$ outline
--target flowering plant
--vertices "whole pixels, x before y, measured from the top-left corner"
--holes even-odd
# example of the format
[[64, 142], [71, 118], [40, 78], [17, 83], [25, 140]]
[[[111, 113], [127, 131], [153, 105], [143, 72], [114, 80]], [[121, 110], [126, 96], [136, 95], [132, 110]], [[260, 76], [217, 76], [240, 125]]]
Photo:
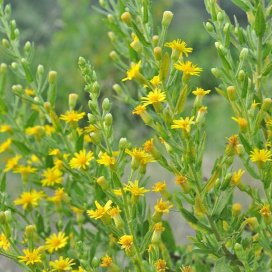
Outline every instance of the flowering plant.
[[[153, 26], [150, 1], [126, 1], [100, 0], [101, 12], [107, 15], [106, 21], [111, 31], [108, 33], [114, 49], [109, 55], [125, 77], [112, 87], [119, 98], [133, 108], [132, 113], [153, 131], [153, 136], [140, 146], [132, 145], [126, 138], [116, 139], [110, 101], [107, 97], [100, 103], [99, 98], [101, 89], [95, 70], [85, 58], [79, 57], [78, 65], [85, 83], [85, 90], [89, 96], [89, 112], [84, 112], [77, 104], [78, 94], [70, 93], [67, 112], [60, 114], [56, 113], [57, 75], [56, 71], [49, 71], [46, 76], [45, 68], [40, 64], [34, 69], [32, 62], [33, 45], [28, 41], [21, 50], [20, 43], [20, 34], [15, 21], [11, 19], [11, 6], [1, 3], [0, 16], [0, 29], [5, 36], [1, 43], [13, 61], [10, 65], [2, 63], [0, 67], [1, 142], [0, 149], [3, 160], [0, 181], [0, 254], [13, 260], [25, 271], [192, 271], [271, 271], [271, 200], [272, 156], [271, 149], [272, 133], [271, 100], [268, 95], [271, 71], [271, 30], [268, 26], [271, 22], [272, 1], [232, 0], [248, 15], [248, 27], [242, 28], [237, 20], [233, 22], [214, 0], [204, 0], [211, 18], [204, 27], [214, 39], [221, 66], [212, 69], [212, 74], [220, 80], [217, 92], [226, 99], [233, 111], [233, 120], [237, 125], [237, 134], [229, 135], [225, 149], [215, 161], [210, 176], [206, 179], [203, 175], [203, 157], [205, 150], [205, 117], [208, 111], [204, 101], [211, 91], [193, 85], [192, 77], [201, 76], [202, 69], [192, 62], [189, 57], [193, 50], [181, 39], [166, 41], [167, 31], [173, 16], [172, 12], [164, 11], [159, 31]], [[184, 218], [195, 231], [190, 244], [180, 245], [180, 237], [176, 237], [166, 216], [174, 212]], [[148, 168], [151, 163], [159, 165], [174, 177], [177, 190], [170, 191], [170, 181], [151, 181], [148, 177]], [[234, 194], [238, 191], [251, 199], [249, 207], [242, 207], [240, 202], [234, 202]], [[11, 92], [7, 80], [10, 70], [15, 74], [18, 81], [12, 83]], [[254, 178], [258, 187], [242, 180], [246, 173]], [[152, 205], [152, 194], [156, 201]], [[19, 175], [20, 182], [13, 176]]]

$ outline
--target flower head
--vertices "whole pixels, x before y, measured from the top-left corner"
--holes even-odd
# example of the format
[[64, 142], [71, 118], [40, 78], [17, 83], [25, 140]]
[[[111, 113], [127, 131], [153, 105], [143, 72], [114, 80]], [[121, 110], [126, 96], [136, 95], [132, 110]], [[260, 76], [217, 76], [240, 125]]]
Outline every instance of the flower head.
[[155, 192], [161, 192], [165, 190], [166, 188], [166, 182], [164, 181], [160, 181], [156, 183], [155, 183], [152, 188], [152, 191]]
[[269, 218], [271, 214], [270, 205], [268, 204], [264, 204], [260, 210], [260, 214], [265, 218]]
[[57, 233], [59, 234], [54, 233], [46, 239], [45, 244], [45, 246], [49, 253], [54, 253], [52, 252], [57, 251], [62, 248], [66, 246], [67, 244], [68, 237], [64, 235], [66, 234], [62, 232]]
[[115, 165], [116, 161], [116, 159], [114, 157], [110, 156], [106, 153], [105, 152], [100, 155], [98, 160], [97, 161], [99, 164], [107, 166], [111, 166]]
[[70, 160], [70, 164], [69, 162], [71, 168], [81, 169], [85, 169], [89, 166], [90, 162], [90, 161], [94, 159], [93, 152], [90, 151], [86, 153], [86, 150], [84, 149], [80, 151], [79, 152], [74, 154], [74, 157]]
[[136, 106], [132, 112], [134, 115], [140, 115], [144, 113], [145, 111], [146, 113], [146, 107], [143, 105], [140, 105]]
[[23, 252], [24, 254], [25, 255], [17, 257], [19, 258], [19, 262], [22, 262], [26, 264], [27, 265], [32, 265], [38, 263], [42, 263], [41, 258], [40, 250], [38, 249], [28, 250], [30, 249], [24, 249]]
[[246, 119], [241, 117], [237, 117], [236, 119], [236, 117], [232, 117], [232, 121], [233, 119], [239, 126], [242, 132], [245, 132], [248, 125], [248, 123]]
[[180, 39], [176, 39], [178, 40], [172, 40], [174, 41], [165, 43], [165, 47], [168, 47], [179, 52], [180, 57], [182, 57], [183, 54], [186, 55], [187, 58], [189, 52], [190, 53], [194, 50], [191, 48], [187, 47], [187, 46], [186, 42], [185, 42]]
[[129, 191], [134, 197], [144, 196], [144, 192], [145, 193], [150, 191], [148, 190], [143, 187], [139, 187], [139, 181], [137, 180], [133, 181], [135, 182], [129, 181], [127, 185], [125, 185], [124, 189], [125, 191]]
[[103, 267], [110, 267], [112, 265], [112, 261], [113, 262], [111, 257], [107, 255], [105, 255], [105, 256], [101, 258], [101, 262], [100, 266]]
[[178, 120], [173, 120], [173, 123], [175, 124], [171, 125], [172, 130], [173, 129], [181, 129], [186, 132], [189, 133], [190, 133], [192, 123], [193, 124], [195, 124], [194, 120], [193, 122], [194, 117], [186, 117], [184, 120], [182, 117]]
[[151, 104], [154, 105], [158, 104], [159, 103], [164, 102], [166, 99], [166, 93], [161, 90], [157, 88], [154, 90], [149, 92], [146, 97], [142, 97], [141, 99], [143, 102], [143, 106], [145, 106], [145, 107]]
[[191, 64], [193, 63], [189, 61], [183, 62], [179, 61], [179, 62], [174, 65], [174, 66], [177, 70], [181, 71], [187, 76], [199, 76], [199, 75], [202, 70], [203, 69], [196, 66], [198, 65]]
[[4, 169], [4, 172], [6, 172], [10, 171], [14, 169], [18, 166], [18, 164], [19, 160], [23, 157], [20, 155], [15, 155], [15, 157], [13, 157], [8, 160]]
[[234, 172], [231, 179], [231, 183], [234, 185], [238, 185], [241, 181], [241, 179], [242, 175], [246, 172], [244, 170], [240, 169], [238, 171]]
[[120, 237], [120, 240], [119, 238], [118, 244], [120, 244], [122, 249], [129, 250], [132, 248], [133, 244], [133, 236], [131, 235], [122, 235], [124, 236]]
[[64, 191], [64, 188], [58, 188], [54, 193], [54, 195], [50, 197], [47, 198], [48, 201], [53, 202], [58, 205], [59, 204], [67, 197], [67, 195]]
[[80, 113], [76, 111], [72, 110], [71, 111], [67, 111], [66, 113], [61, 115], [60, 118], [60, 119], [65, 121], [65, 122], [69, 124], [73, 124], [79, 121], [85, 116], [85, 112], [82, 112]]
[[73, 260], [74, 259], [65, 258], [65, 260], [63, 256], [60, 256], [58, 260], [52, 261], [49, 263], [52, 268], [52, 272], [55, 271], [59, 271], [57, 272], [64, 271], [68, 271], [72, 270], [72, 266], [75, 264]]
[[1, 126], [0, 124], [0, 133], [11, 132], [12, 131], [12, 127], [10, 125], [6, 124], [2, 124]]
[[166, 264], [167, 265], [165, 260], [161, 259], [158, 259], [155, 263], [156, 272], [165, 272], [167, 268]]
[[56, 184], [60, 184], [62, 181], [62, 172], [56, 168], [46, 168], [48, 169], [44, 170], [43, 174], [42, 174], [44, 178], [41, 181], [43, 186], [54, 186]]
[[23, 209], [28, 209], [26, 208], [34, 207], [38, 206], [38, 204], [40, 200], [44, 195], [45, 194], [41, 191], [32, 190], [32, 191], [27, 192], [23, 192], [20, 196], [20, 197], [14, 200], [14, 204], [17, 205], [22, 205], [23, 207]]
[[139, 61], [139, 62], [135, 64], [136, 63], [132, 63], [130, 68], [127, 72], [127, 77], [123, 79], [122, 80], [122, 81], [131, 80], [134, 78], [137, 78], [138, 77], [140, 73], [141, 61]]
[[163, 199], [159, 199], [161, 200], [157, 200], [157, 204], [155, 206], [155, 211], [159, 213], [169, 213], [169, 210], [174, 206], [168, 201], [163, 201]]
[[2, 153], [6, 151], [6, 149], [7, 151], [10, 145], [11, 145], [12, 141], [9, 137], [8, 139], [1, 144], [0, 145], [0, 153]]
[[251, 153], [250, 157], [251, 161], [256, 163], [260, 166], [261, 166], [265, 163], [271, 161], [271, 157], [272, 155], [271, 151], [263, 149], [254, 148], [254, 149]]
[[111, 207], [112, 203], [111, 199], [110, 201], [109, 199], [106, 204], [105, 205], [105, 206], [100, 205], [98, 201], [95, 201], [96, 210], [87, 210], [87, 213], [90, 217], [95, 219], [96, 220], [101, 218], [106, 215], [108, 215], [108, 212]]
[[211, 91], [210, 90], [206, 90], [206, 91], [202, 88], [196, 88], [196, 90], [192, 91], [193, 94], [198, 97], [202, 97], [210, 93]]
[[8, 239], [7, 238], [4, 233], [0, 233], [0, 249], [4, 249], [2, 250], [6, 251], [10, 248], [10, 244]]

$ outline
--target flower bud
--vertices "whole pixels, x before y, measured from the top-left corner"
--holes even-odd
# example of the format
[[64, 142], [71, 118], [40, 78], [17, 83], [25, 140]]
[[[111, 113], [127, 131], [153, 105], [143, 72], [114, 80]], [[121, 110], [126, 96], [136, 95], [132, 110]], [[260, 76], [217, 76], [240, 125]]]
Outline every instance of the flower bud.
[[113, 90], [119, 95], [122, 93], [122, 89], [120, 85], [118, 84], [114, 84], [113, 86]]
[[99, 5], [104, 8], [105, 8], [105, 0], [99, 0]]
[[109, 112], [111, 107], [111, 104], [108, 98], [105, 98], [102, 103], [102, 108], [105, 112]]
[[247, 58], [249, 50], [247, 49], [249, 48], [243, 48], [240, 53], [240, 57], [239, 55], [240, 60], [243, 60]]
[[11, 67], [13, 70], [17, 70], [18, 68], [18, 63], [16, 62], [12, 62], [11, 65]]
[[233, 216], [238, 216], [241, 212], [242, 207], [240, 203], [234, 203], [232, 206], [232, 212]]
[[132, 18], [130, 13], [128, 12], [124, 12], [121, 16], [121, 20], [126, 24], [129, 26], [130, 26], [132, 22]]
[[57, 72], [55, 71], [49, 71], [48, 76], [48, 81], [50, 85], [51, 83], [51, 85], [56, 83], [57, 77]]
[[108, 14], [107, 17], [108, 22], [110, 23], [114, 23], [114, 17], [110, 14]]
[[8, 40], [6, 39], [2, 39], [2, 46], [7, 49], [8, 48], [10, 47], [10, 44]]
[[272, 99], [270, 98], [265, 98], [263, 101], [261, 108], [262, 111], [269, 111], [267, 110], [271, 109]]
[[159, 36], [158, 35], [154, 35], [152, 38], [152, 43], [155, 48], [158, 44], [159, 40]]
[[240, 70], [238, 74], [238, 79], [241, 83], [242, 82], [245, 80], [245, 75], [246, 77], [244, 70]]
[[74, 93], [70, 93], [72, 94], [69, 94], [69, 100], [68, 98], [69, 103], [69, 107], [71, 111], [72, 110], [76, 107], [76, 105], [78, 98], [78, 94]]
[[234, 86], [231, 86], [227, 87], [227, 94], [230, 101], [234, 101], [236, 98], [236, 88]]
[[27, 41], [24, 46], [24, 51], [27, 53], [29, 53], [31, 49], [31, 43], [28, 41]]
[[108, 185], [106, 180], [104, 176], [100, 176], [96, 181], [99, 186], [104, 190], [108, 189]]
[[206, 28], [208, 32], [213, 32], [214, 30], [214, 29], [213, 25], [209, 22], [206, 23]]
[[93, 114], [89, 113], [88, 112], [87, 116], [90, 123], [91, 124], [95, 124], [97, 120], [95, 116]]
[[221, 71], [217, 68], [212, 68], [211, 71], [213, 75], [217, 78], [219, 78], [221, 75]]
[[159, 61], [160, 60], [161, 60], [162, 55], [162, 51], [161, 47], [155, 47], [153, 50], [155, 58], [155, 59]]
[[18, 85], [13, 85], [12, 87], [12, 91], [17, 92], [18, 92], [18, 93], [23, 91], [23, 89], [21, 85], [17, 84]]
[[7, 70], [7, 65], [5, 63], [1, 63], [0, 66], [0, 72], [1, 74], [5, 74]]
[[162, 26], [164, 27], [168, 27], [171, 22], [173, 17], [173, 13], [170, 11], [165, 11], [163, 14], [162, 22]]
[[111, 51], [109, 54], [110, 58], [115, 61], [118, 61], [119, 60], [118, 53], [117, 55], [116, 51]]
[[224, 26], [223, 31], [225, 34], [229, 32], [230, 24], [228, 23], [227, 22]]
[[128, 144], [127, 138], [121, 138], [119, 141], [119, 149], [122, 149], [120, 150], [127, 148]]
[[217, 21], [222, 22], [224, 18], [224, 14], [223, 16], [222, 12], [219, 11], [217, 14]]
[[12, 221], [12, 217], [11, 212], [10, 210], [7, 210], [4, 212], [5, 218], [6, 223], [8, 223]]
[[111, 41], [111, 42], [115, 42], [116, 41], [116, 37], [114, 33], [115, 32], [108, 32], [108, 36]]
[[37, 68], [37, 74], [38, 76], [42, 76], [44, 73], [44, 66], [42, 65], [38, 65]]
[[105, 125], [109, 127], [112, 125], [112, 119], [113, 121], [112, 114], [111, 113], [107, 113], [105, 116]]
[[132, 42], [131, 41], [130, 45], [135, 51], [139, 53], [142, 52], [143, 48], [142, 44], [141, 43], [137, 37], [137, 35]]

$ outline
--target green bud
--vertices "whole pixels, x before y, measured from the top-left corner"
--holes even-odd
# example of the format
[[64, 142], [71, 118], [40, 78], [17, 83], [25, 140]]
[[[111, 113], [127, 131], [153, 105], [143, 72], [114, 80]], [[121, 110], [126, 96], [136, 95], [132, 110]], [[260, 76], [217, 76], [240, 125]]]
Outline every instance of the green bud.
[[37, 68], [37, 74], [38, 76], [42, 76], [44, 73], [44, 66], [42, 65], [38, 65]]
[[245, 74], [244, 70], [240, 70], [238, 74], [238, 80], [241, 82], [243, 82], [245, 78], [246, 75]]
[[108, 98], [105, 98], [102, 103], [102, 108], [105, 112], [109, 112], [111, 107], [111, 104]]
[[108, 32], [108, 36], [112, 43], [113, 41], [113, 43], [116, 42], [116, 37], [114, 33], [115, 32]]
[[25, 53], [29, 53], [31, 49], [31, 43], [28, 41], [27, 41], [24, 46], [24, 49]]
[[163, 14], [162, 22], [162, 26], [164, 27], [168, 27], [171, 22], [173, 17], [173, 13], [170, 11], [165, 11]]
[[72, 110], [76, 107], [76, 105], [78, 98], [78, 94], [74, 93], [70, 93], [72, 94], [69, 94], [69, 100], [68, 98], [69, 103], [69, 107], [71, 111]]
[[4, 220], [8, 223], [12, 221], [12, 217], [11, 212], [10, 210], [6, 210], [4, 213], [6, 220]]
[[103, 0], [99, 0], [99, 5], [104, 8], [105, 8], [105, 1]]
[[209, 22], [206, 23], [206, 28], [208, 32], [213, 32], [214, 30], [214, 26]]
[[228, 97], [230, 101], [234, 101], [236, 98], [236, 88], [233, 86], [229, 86], [228, 88], [227, 86], [227, 91]]
[[159, 61], [160, 59], [161, 61], [162, 55], [162, 51], [161, 47], [155, 47], [153, 50], [155, 58], [155, 59]]
[[109, 23], [114, 23], [114, 17], [110, 14], [108, 14], [107, 17]]
[[12, 91], [15, 92], [17, 92], [18, 93], [23, 91], [23, 89], [21, 85], [17, 84], [18, 85], [13, 85], [12, 87]]
[[112, 114], [111, 113], [107, 113], [105, 116], [105, 125], [109, 127], [112, 125], [112, 119], [113, 121]]
[[122, 89], [120, 85], [118, 84], [114, 84], [113, 86], [113, 90], [119, 95], [122, 93]]
[[217, 15], [217, 21], [222, 22], [224, 18], [224, 14], [223, 16], [222, 12], [218, 12]]
[[123, 149], [127, 148], [128, 144], [127, 138], [121, 138], [119, 141], [119, 149], [123, 150]]
[[6, 4], [4, 11], [6, 18], [9, 18], [11, 14], [11, 6], [9, 3], [7, 6]]
[[224, 26], [223, 31], [225, 34], [229, 32], [230, 24], [228, 23], [227, 22]]
[[221, 75], [221, 71], [217, 68], [212, 68], [211, 71], [213, 75], [217, 78], [219, 78]]
[[111, 51], [109, 55], [112, 60], [117, 61], [119, 60], [119, 57], [117, 53], [115, 52], [117, 51]]
[[100, 86], [100, 85], [96, 80], [93, 84], [92, 89], [92, 93], [97, 94], [99, 94]]
[[56, 83], [57, 77], [57, 72], [55, 71], [49, 71], [48, 76], [48, 81], [50, 85], [51, 83], [51, 85]]
[[0, 211], [0, 223], [4, 225], [5, 223], [6, 225], [6, 217], [4, 212], [2, 211]]
[[272, 99], [270, 98], [265, 98], [263, 101], [262, 105], [261, 110], [265, 111], [269, 111], [267, 110], [271, 109]]
[[159, 36], [158, 35], [154, 35], [152, 38], [152, 43], [155, 48], [158, 44], [159, 40]]
[[14, 31], [14, 38], [15, 40], [19, 38], [20, 34], [19, 28], [18, 30], [17, 27]]
[[88, 114], [87, 116], [90, 123], [91, 124], [95, 124], [97, 120], [95, 116], [93, 114], [89, 113]]
[[243, 48], [240, 53], [240, 57], [239, 55], [240, 60], [243, 60], [247, 58], [249, 50], [247, 49], [249, 48]]
[[78, 61], [78, 65], [81, 66], [86, 65], [86, 61], [83, 57], [79, 57]]
[[8, 48], [10, 47], [10, 44], [8, 40], [6, 39], [2, 39], [2, 46], [7, 49]]

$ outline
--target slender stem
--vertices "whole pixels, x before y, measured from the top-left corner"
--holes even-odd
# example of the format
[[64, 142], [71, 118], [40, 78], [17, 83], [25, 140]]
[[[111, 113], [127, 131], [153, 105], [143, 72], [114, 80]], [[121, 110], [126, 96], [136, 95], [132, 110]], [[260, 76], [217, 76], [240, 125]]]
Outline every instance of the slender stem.
[[257, 51], [257, 61], [256, 78], [256, 85], [255, 83], [257, 95], [262, 102], [261, 82], [262, 78], [261, 72], [262, 74], [262, 37], [260, 37], [258, 38]]

